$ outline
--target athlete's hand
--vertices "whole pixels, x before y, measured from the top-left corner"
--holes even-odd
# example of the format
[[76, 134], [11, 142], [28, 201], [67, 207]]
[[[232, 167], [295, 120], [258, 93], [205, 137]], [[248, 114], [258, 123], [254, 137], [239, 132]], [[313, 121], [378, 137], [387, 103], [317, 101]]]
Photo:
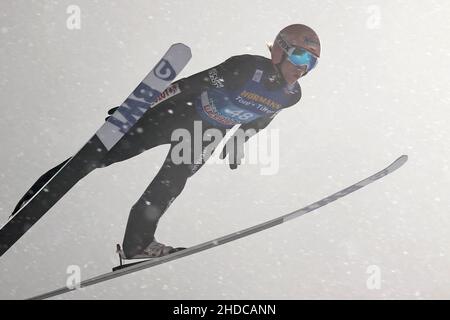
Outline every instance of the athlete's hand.
[[238, 142], [241, 140], [236, 137], [237, 136], [232, 136], [227, 142], [224, 147], [220, 156], [220, 159], [225, 159], [228, 154], [229, 164], [230, 168], [234, 170], [235, 169], [241, 164], [241, 160], [242, 160], [244, 156], [243, 147], [243, 142]]

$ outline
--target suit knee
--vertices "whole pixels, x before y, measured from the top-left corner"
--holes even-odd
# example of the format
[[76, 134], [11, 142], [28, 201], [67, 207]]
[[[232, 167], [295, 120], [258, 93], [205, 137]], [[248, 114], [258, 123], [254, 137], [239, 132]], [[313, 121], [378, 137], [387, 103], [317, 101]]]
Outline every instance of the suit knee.
[[157, 224], [159, 220], [163, 213], [162, 209], [159, 205], [153, 204], [148, 201], [142, 201], [140, 200], [133, 206], [130, 212], [131, 216], [138, 219], [143, 225], [149, 225]]

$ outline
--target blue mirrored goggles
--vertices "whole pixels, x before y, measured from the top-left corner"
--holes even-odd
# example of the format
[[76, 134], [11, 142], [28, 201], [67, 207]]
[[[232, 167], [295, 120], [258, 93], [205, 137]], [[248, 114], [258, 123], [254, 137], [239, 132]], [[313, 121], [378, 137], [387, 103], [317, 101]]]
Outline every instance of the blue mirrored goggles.
[[287, 52], [287, 59], [293, 64], [298, 67], [305, 66], [307, 67], [307, 72], [311, 70], [316, 66], [318, 62], [318, 58], [308, 51], [304, 49], [300, 48], [291, 48], [295, 50], [288, 50], [291, 52]]

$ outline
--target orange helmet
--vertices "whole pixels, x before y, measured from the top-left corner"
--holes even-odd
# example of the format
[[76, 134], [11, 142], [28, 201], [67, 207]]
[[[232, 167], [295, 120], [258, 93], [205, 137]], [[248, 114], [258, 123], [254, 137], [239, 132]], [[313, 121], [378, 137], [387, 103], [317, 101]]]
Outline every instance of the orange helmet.
[[272, 62], [276, 65], [282, 62], [285, 58], [290, 56], [297, 49], [303, 49], [313, 56], [312, 57], [315, 62], [309, 66], [309, 70], [308, 71], [314, 67], [320, 55], [320, 51], [321, 47], [319, 38], [313, 29], [305, 25], [299, 24], [294, 24], [286, 27], [279, 32], [271, 48], [271, 56]]

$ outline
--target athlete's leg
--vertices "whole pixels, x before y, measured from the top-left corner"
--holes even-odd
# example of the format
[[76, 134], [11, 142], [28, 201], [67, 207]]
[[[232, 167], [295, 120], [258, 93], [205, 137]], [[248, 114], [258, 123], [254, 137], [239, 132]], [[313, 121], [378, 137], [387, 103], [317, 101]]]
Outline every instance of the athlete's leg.
[[[171, 119], [173, 116], [167, 112], [171, 104], [169, 103], [165, 105], [161, 104], [144, 115], [139, 125], [132, 128], [112, 150], [108, 154], [100, 163], [98, 167], [104, 167], [109, 165], [118, 161], [122, 161], [137, 155], [146, 150], [154, 146], [165, 143], [170, 143], [170, 137], [164, 128], [168, 129], [167, 119], [169, 114]], [[43, 174], [31, 187], [19, 201], [15, 207], [11, 215], [12, 216], [16, 213], [66, 164], [72, 157], [71, 157]], [[80, 179], [96, 168], [91, 166], [84, 174], [80, 175]]]
[[173, 147], [171, 148], [165, 161], [162, 167], [145, 191], [131, 209], [126, 229], [123, 245], [123, 249], [127, 257], [132, 257], [140, 253], [153, 241], [158, 222], [161, 217], [175, 199], [182, 191], [188, 178], [193, 175], [192, 166], [188, 164], [175, 164], [172, 160], [171, 155]]
[[[126, 257], [129, 258], [140, 255], [154, 239], [155, 232], [160, 218], [169, 207], [184, 188], [188, 179], [198, 171], [208, 159], [208, 155], [212, 154], [213, 147], [209, 146], [210, 142], [203, 142], [201, 150], [202, 154], [196, 156], [194, 153], [196, 149], [191, 144], [191, 149], [186, 152], [191, 152], [191, 163], [179, 163], [174, 161], [172, 152], [177, 142], [173, 142], [166, 159], [161, 169], [142, 195], [131, 209], [127, 225], [123, 243], [123, 249]], [[187, 129], [193, 132], [192, 127]], [[210, 149], [205, 153], [206, 148]]]
[[175, 129], [180, 128], [193, 121], [192, 118], [194, 115], [195, 110], [184, 108], [184, 106], [178, 107], [177, 104], [182, 104], [174, 98], [170, 101], [162, 103], [147, 111], [143, 116], [115, 146], [109, 151], [107, 155], [102, 161], [103, 168], [114, 163], [124, 161], [140, 154], [145, 151], [157, 146], [171, 143], [171, 134]]

